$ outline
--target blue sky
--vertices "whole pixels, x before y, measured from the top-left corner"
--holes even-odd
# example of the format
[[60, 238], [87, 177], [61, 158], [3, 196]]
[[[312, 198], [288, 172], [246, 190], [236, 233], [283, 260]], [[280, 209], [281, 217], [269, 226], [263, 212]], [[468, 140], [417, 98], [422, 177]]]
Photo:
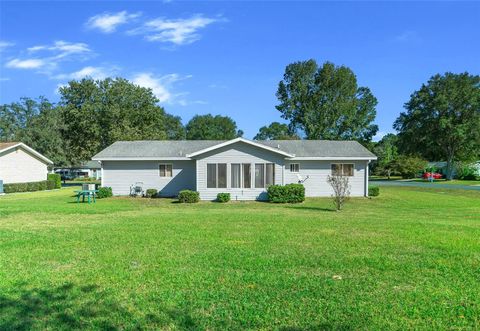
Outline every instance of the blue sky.
[[1, 1], [0, 6], [0, 104], [16, 101], [23, 96], [36, 97], [43, 95], [53, 101], [58, 101], [57, 88], [71, 79], [78, 79], [86, 75], [96, 78], [119, 76], [127, 78], [138, 84], [152, 88], [168, 112], [180, 116], [185, 123], [195, 114], [213, 113], [231, 116], [248, 139], [252, 138], [260, 127], [274, 121], [281, 121], [280, 114], [274, 107], [278, 102], [274, 93], [288, 63], [312, 58], [320, 62], [329, 61], [350, 67], [356, 74], [360, 85], [369, 87], [378, 100], [377, 119], [381, 134], [392, 131], [392, 123], [401, 111], [410, 94], [435, 73], [460, 72], [480, 73], [480, 3], [470, 2], [218, 2], [139, 1], [93, 2]]

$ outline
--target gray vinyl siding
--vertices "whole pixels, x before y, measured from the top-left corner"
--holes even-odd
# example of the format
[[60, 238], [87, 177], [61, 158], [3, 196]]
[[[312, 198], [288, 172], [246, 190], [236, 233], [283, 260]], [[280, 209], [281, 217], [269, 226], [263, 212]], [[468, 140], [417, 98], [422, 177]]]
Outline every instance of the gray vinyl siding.
[[[130, 187], [137, 182], [143, 182], [143, 187], [145, 190], [150, 188], [159, 190], [161, 196], [169, 197], [170, 196], [176, 196], [180, 190], [185, 189], [195, 190], [195, 161], [191, 160], [181, 161], [176, 160], [174, 161], [102, 161], [102, 186], [112, 187], [113, 195], [128, 195], [130, 192]], [[159, 164], [172, 164], [173, 177], [160, 177], [159, 172]]]
[[333, 192], [331, 186], [327, 183], [327, 178], [331, 173], [331, 163], [345, 163], [354, 164], [354, 176], [349, 178], [349, 182], [351, 186], [351, 196], [365, 196], [365, 169], [367, 164], [366, 161], [302, 161], [286, 160], [285, 167], [285, 184], [298, 182], [298, 178], [297, 173], [290, 172], [290, 163], [298, 163], [300, 167], [299, 175], [304, 179], [308, 176], [304, 183], [307, 197], [320, 197], [331, 196]]
[[[200, 193], [201, 200], [212, 200], [216, 199], [217, 194], [221, 192], [230, 192], [232, 200], [254, 200], [258, 199], [262, 200], [266, 199], [266, 191], [264, 188], [231, 188], [231, 163], [251, 163], [251, 179], [252, 187], [254, 186], [254, 167], [255, 163], [275, 163], [275, 184], [282, 184], [283, 180], [283, 171], [284, 157], [276, 153], [240, 142], [203, 154], [197, 157], [197, 189]], [[227, 163], [227, 188], [207, 188], [207, 163]]]

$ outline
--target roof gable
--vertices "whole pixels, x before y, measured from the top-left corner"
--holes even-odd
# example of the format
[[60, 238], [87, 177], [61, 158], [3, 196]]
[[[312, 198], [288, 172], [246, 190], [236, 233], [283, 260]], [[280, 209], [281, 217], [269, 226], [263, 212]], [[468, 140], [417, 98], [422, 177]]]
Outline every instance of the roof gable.
[[25, 144], [21, 142], [10, 142], [8, 143], [0, 143], [0, 153], [1, 153], [16, 149], [16, 148], [20, 148], [24, 150], [48, 164], [53, 164], [53, 162], [52, 161], [33, 149]]
[[238, 142], [244, 143], [253, 146], [276, 153], [280, 154], [287, 157], [292, 157], [296, 156], [279, 149], [249, 140], [242, 138], [236, 138], [231, 140], [220, 143], [203, 149], [186, 155], [188, 157], [194, 157], [214, 150], [234, 144]]

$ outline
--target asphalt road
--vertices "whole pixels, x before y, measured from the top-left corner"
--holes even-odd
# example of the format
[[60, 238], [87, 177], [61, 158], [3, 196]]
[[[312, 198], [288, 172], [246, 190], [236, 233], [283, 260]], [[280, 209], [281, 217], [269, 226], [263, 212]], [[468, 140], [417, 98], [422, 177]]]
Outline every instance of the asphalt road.
[[450, 184], [432, 183], [426, 182], [404, 181], [399, 181], [395, 180], [389, 181], [385, 180], [370, 180], [370, 184], [374, 185], [383, 186], [393, 186], [412, 187], [433, 188], [454, 189], [471, 190], [480, 191], [480, 186], [472, 186], [462, 185]]

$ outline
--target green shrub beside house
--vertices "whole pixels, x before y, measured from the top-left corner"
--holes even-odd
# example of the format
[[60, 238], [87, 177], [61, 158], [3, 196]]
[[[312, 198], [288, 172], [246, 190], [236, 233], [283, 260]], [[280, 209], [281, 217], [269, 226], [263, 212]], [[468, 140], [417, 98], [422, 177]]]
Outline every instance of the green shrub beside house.
[[49, 190], [54, 189], [55, 187], [55, 181], [50, 180], [46, 180], [44, 181], [32, 182], [20, 183], [16, 183], [4, 184], [4, 193], [10, 193], [31, 192]]
[[289, 184], [285, 185], [272, 185], [267, 188], [268, 199], [270, 202], [279, 203], [299, 203], [305, 201], [305, 187], [301, 184]]

